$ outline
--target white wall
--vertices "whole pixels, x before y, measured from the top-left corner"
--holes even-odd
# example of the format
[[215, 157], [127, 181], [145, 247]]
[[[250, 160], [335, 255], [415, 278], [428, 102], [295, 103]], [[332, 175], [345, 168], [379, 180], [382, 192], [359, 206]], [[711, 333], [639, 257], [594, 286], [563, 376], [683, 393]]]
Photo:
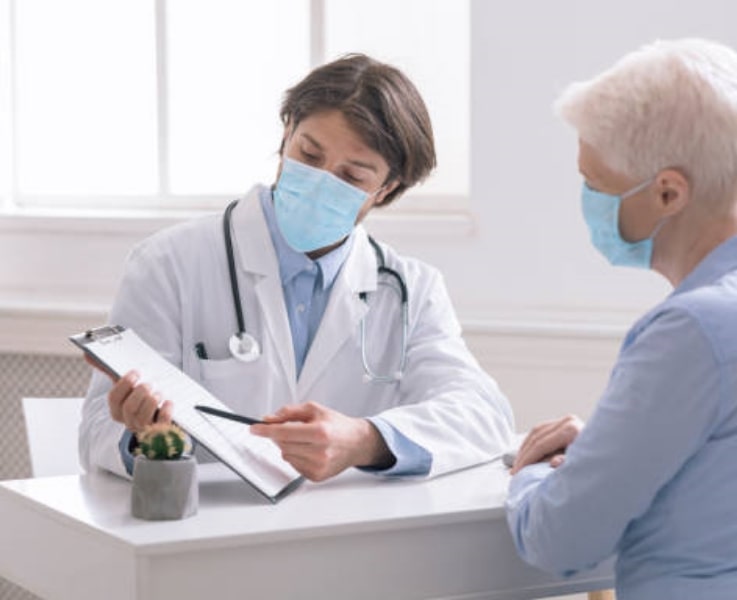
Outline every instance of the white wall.
[[[622, 0], [608, 3], [574, 0], [506, 2], [472, 0], [472, 155], [471, 211], [447, 222], [431, 218], [393, 222], [389, 216], [376, 218], [370, 225], [376, 234], [407, 252], [432, 262], [443, 269], [470, 343], [484, 365], [497, 377], [515, 404], [520, 427], [527, 427], [537, 420], [572, 410], [586, 415], [601, 390], [627, 324], [669, 290], [656, 275], [608, 267], [589, 245], [579, 210], [580, 179], [576, 167], [576, 143], [573, 133], [554, 119], [550, 104], [569, 81], [590, 77], [628, 51], [654, 38], [699, 35], [737, 45], [737, 5], [727, 0], [674, 1], [658, 0]], [[102, 320], [115, 288], [125, 254], [131, 244], [172, 219], [69, 219], [0, 216], [0, 351], [74, 352], [64, 336]]]

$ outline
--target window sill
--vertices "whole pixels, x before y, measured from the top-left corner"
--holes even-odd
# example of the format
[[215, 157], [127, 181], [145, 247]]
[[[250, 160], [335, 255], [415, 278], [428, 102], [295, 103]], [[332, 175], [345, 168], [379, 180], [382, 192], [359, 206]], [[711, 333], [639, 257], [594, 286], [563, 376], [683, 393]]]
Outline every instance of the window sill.
[[[139, 209], [115, 210], [28, 208], [0, 211], [0, 232], [25, 233], [35, 234], [46, 233], [71, 235], [86, 234], [109, 234], [139, 238], [174, 224], [213, 213], [214, 209], [202, 210], [159, 210]], [[366, 220], [366, 227], [377, 236], [409, 236], [413, 238], [464, 237], [473, 234], [475, 229], [470, 211], [429, 212], [400, 210], [391, 208], [383, 212], [379, 211], [370, 214]]]

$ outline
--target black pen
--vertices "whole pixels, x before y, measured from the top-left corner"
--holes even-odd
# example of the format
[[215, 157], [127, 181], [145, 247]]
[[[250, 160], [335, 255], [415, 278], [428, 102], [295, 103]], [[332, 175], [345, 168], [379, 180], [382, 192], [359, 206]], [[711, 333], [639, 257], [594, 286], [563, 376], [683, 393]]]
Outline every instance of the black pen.
[[247, 424], [263, 424], [264, 421], [234, 413], [203, 405], [196, 405], [194, 408], [199, 411], [204, 413], [223, 418]]

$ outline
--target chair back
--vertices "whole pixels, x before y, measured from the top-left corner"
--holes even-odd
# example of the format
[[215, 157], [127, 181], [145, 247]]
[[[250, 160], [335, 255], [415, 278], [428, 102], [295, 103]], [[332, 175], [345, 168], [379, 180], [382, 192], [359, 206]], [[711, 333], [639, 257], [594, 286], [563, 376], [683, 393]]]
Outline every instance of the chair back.
[[28, 397], [22, 399], [32, 473], [34, 477], [77, 474], [83, 472], [78, 457], [78, 427], [81, 420], [81, 409], [84, 398], [74, 397]]

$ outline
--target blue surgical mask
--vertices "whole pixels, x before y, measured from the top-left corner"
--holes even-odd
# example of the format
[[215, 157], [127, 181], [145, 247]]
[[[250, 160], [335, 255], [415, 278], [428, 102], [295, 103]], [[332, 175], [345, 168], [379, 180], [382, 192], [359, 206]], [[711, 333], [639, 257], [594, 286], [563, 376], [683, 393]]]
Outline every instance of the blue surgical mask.
[[368, 197], [368, 193], [343, 181], [329, 172], [283, 157], [281, 172], [273, 193], [276, 219], [281, 232], [288, 244], [297, 251], [308, 252], [332, 245], [349, 235], [353, 228], [360, 209]]
[[589, 229], [592, 243], [612, 265], [627, 266], [649, 269], [651, 265], [653, 248], [653, 239], [661, 226], [658, 226], [650, 237], [636, 242], [628, 242], [622, 238], [619, 229], [619, 215], [622, 200], [639, 192], [652, 183], [651, 179], [638, 185], [619, 196], [605, 193], [593, 189], [584, 182], [582, 193], [582, 206], [584, 218]]

